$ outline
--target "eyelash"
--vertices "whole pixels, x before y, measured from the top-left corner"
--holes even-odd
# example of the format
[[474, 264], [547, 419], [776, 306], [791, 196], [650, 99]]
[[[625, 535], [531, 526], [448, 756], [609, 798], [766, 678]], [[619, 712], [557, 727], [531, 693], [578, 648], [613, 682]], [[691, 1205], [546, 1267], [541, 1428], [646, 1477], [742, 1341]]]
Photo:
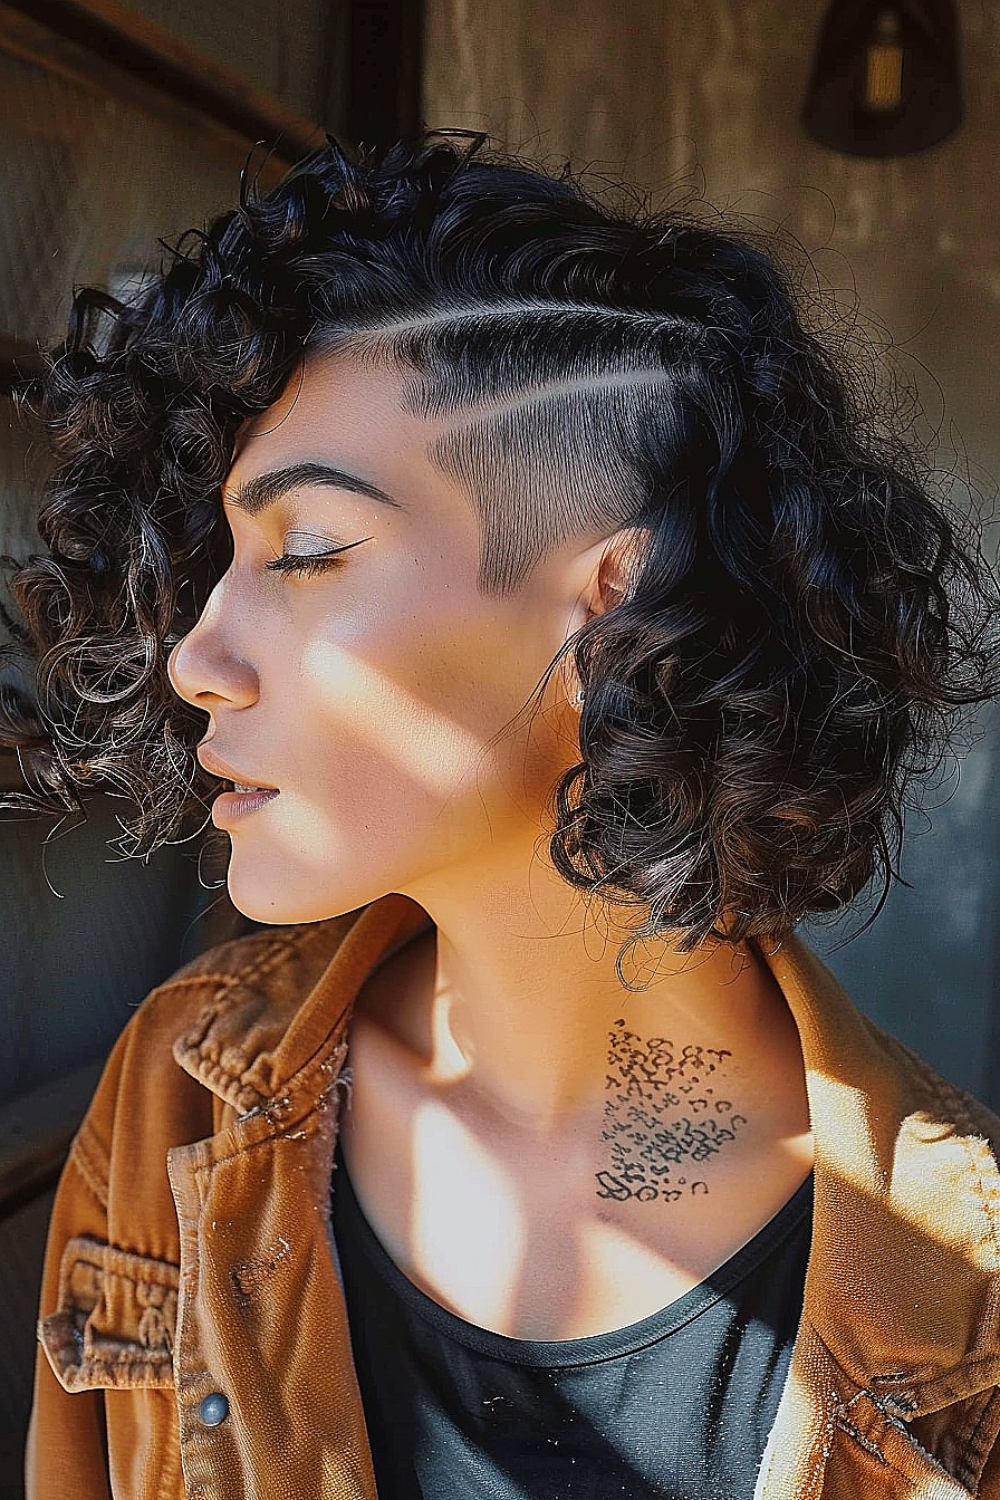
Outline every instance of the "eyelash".
[[333, 553], [305, 555], [286, 554], [264, 563], [265, 568], [282, 573], [290, 573], [300, 577], [310, 576], [328, 571], [342, 565], [339, 556]]

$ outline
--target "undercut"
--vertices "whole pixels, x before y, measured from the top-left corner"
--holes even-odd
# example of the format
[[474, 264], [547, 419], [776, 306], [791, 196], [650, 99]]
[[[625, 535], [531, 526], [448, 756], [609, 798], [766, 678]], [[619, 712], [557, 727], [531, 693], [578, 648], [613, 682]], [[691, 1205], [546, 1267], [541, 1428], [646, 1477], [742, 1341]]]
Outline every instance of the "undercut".
[[684, 319], [583, 304], [515, 300], [497, 304], [454, 307], [365, 329], [327, 330], [312, 347], [319, 352], [347, 352], [367, 366], [404, 369], [403, 404], [407, 413], [444, 424], [428, 444], [429, 461], [464, 490], [478, 514], [481, 542], [477, 585], [482, 593], [505, 597], [518, 591], [550, 549], [577, 538], [599, 537], [643, 518], [655, 497], [665, 452], [681, 450], [676, 395], [681, 378], [702, 340]]

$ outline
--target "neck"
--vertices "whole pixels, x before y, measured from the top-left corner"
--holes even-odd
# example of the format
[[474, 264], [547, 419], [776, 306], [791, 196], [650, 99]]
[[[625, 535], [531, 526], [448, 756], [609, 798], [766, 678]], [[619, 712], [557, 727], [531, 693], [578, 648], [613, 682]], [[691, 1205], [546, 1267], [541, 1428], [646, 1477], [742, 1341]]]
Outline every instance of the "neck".
[[419, 1058], [426, 1083], [443, 1088], [461, 1084], [463, 1096], [506, 1123], [539, 1134], [553, 1134], [601, 1106], [613, 1057], [627, 1031], [632, 1049], [644, 1050], [650, 1040], [668, 1043], [679, 1056], [685, 1047], [724, 1055], [727, 1084], [743, 1098], [774, 1093], [801, 1079], [801, 1054], [794, 1022], [769, 971], [750, 945], [706, 944], [685, 955], [668, 935], [638, 946], [623, 966], [626, 980], [643, 988], [630, 991], [617, 976], [616, 958], [627, 931], [623, 912], [613, 926], [606, 906], [595, 903], [588, 913], [580, 898], [546, 862], [534, 859], [529, 882], [523, 868], [491, 869], [480, 885], [463, 877], [461, 892], [443, 887], [406, 892], [427, 911], [435, 926], [411, 957], [411, 983], [392, 989], [378, 1019]]

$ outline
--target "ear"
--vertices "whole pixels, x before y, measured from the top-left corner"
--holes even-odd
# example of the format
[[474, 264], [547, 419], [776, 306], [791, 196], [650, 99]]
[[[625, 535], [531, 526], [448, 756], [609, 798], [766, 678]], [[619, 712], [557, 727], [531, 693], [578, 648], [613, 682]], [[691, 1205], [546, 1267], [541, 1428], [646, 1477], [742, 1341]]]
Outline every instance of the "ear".
[[[566, 625], [567, 638], [596, 616], [601, 615], [618, 605], [629, 591], [651, 535], [649, 526], [630, 525], [587, 545], [572, 556], [566, 581], [567, 592], [572, 602]], [[565, 658], [566, 696], [578, 706], [579, 699], [573, 696], [580, 689], [569, 657]]]
[[640, 567], [650, 535], [650, 528], [641, 526], [628, 526], [618, 530], [591, 551], [597, 554], [589, 582], [584, 591], [588, 619], [594, 615], [602, 614], [618, 605], [629, 591]]

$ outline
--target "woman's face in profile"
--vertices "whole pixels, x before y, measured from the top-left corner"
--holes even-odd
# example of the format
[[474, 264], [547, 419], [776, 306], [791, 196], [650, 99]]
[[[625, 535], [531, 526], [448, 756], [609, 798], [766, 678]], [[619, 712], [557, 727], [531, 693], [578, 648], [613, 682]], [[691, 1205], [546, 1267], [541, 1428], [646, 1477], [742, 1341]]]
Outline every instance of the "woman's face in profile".
[[[442, 425], [403, 412], [398, 374], [337, 355], [312, 358], [294, 373], [277, 403], [242, 428], [222, 496], [234, 554], [192, 631], [173, 649], [168, 670], [176, 693], [208, 715], [204, 743], [245, 782], [277, 787], [279, 794], [248, 815], [221, 821], [233, 841], [228, 883], [234, 904], [249, 917], [272, 924], [322, 920], [395, 890], [412, 895], [470, 880], [474, 869], [522, 884], [541, 829], [542, 810], [561, 772], [579, 760], [576, 719], [555, 673], [536, 709], [517, 717], [561, 643], [587, 616], [579, 597], [593, 565], [592, 549], [561, 548], [540, 562], [520, 592], [504, 600], [478, 592], [479, 520], [470, 498], [429, 461], [425, 448]], [[331, 569], [302, 576], [265, 567], [282, 554], [312, 555], [347, 546]], [[355, 492], [319, 467], [348, 475], [387, 498]], [[256, 514], [234, 503], [242, 489]]]

